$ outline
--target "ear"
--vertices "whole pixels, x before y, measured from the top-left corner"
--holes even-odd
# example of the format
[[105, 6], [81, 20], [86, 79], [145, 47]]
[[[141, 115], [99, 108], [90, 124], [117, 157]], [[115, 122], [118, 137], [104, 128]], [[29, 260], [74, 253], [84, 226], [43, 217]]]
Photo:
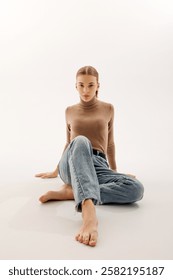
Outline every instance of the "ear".
[[100, 87], [100, 83], [98, 83], [98, 89]]

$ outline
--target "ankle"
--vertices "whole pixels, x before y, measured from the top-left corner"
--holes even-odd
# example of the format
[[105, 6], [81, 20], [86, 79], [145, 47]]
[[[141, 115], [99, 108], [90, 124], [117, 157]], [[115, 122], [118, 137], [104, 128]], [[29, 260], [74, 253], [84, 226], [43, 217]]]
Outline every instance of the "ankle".
[[84, 220], [87, 219], [87, 220], [89, 219], [93, 220], [92, 219], [96, 217], [96, 211], [95, 206], [92, 200], [91, 199], [87, 199], [83, 201], [82, 202], [81, 206], [82, 210], [82, 216]]
[[85, 207], [91, 207], [95, 208], [94, 205], [93, 201], [91, 200], [93, 199], [84, 199], [81, 204], [82, 208]]

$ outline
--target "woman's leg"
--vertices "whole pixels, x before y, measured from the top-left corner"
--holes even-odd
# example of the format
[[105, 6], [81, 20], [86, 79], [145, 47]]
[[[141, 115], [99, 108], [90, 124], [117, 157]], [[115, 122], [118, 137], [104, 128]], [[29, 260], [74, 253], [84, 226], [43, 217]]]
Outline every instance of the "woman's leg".
[[91, 144], [87, 138], [83, 136], [77, 136], [69, 145], [62, 156], [58, 166], [60, 176], [64, 183], [72, 186], [77, 211], [81, 212], [82, 201], [87, 199], [91, 199], [95, 205], [100, 202], [100, 191], [99, 184], [93, 161], [93, 154]]
[[87, 199], [82, 202], [82, 217], [83, 221], [82, 226], [79, 231], [76, 235], [76, 240], [84, 244], [92, 246], [95, 246], [97, 242], [98, 233], [97, 229], [98, 225], [98, 221], [97, 219], [95, 206], [92, 200], [91, 199]]
[[112, 176], [113, 178], [114, 176], [115, 180], [114, 182], [109, 182], [101, 184], [100, 183], [100, 188], [101, 204], [115, 203], [118, 204], [127, 204], [136, 202], [142, 199], [143, 197], [144, 190], [143, 186], [136, 178], [132, 178], [124, 174], [118, 173]]
[[83, 223], [81, 228], [79, 232], [76, 236], [76, 240], [87, 245], [95, 246], [97, 241], [97, 229], [98, 223], [94, 204], [100, 203], [100, 190], [98, 181], [97, 176], [93, 162], [93, 154], [91, 144], [87, 138], [83, 136], [78, 136], [71, 142], [66, 150], [63, 155], [59, 163], [59, 173], [61, 178], [65, 184], [70, 184], [72, 187], [77, 211], [82, 212]]
[[100, 190], [101, 204], [106, 204], [111, 203], [122, 204], [133, 203], [142, 199], [144, 191], [144, 188], [140, 181], [127, 175], [120, 173], [116, 173], [110, 169], [109, 168], [106, 160], [97, 156], [93, 156], [94, 158], [94, 163], [98, 179], [100, 186]]
[[[91, 145], [89, 141], [86, 137], [82, 136], [77, 136], [71, 143], [64, 153], [59, 163], [59, 171], [61, 179], [66, 183], [57, 191], [50, 191], [40, 197], [40, 201], [44, 203], [50, 200], [65, 200], [74, 199], [74, 192], [76, 195], [76, 209], [81, 212], [81, 202], [85, 199], [91, 198], [96, 205], [99, 198], [100, 200], [100, 195], [99, 186], [92, 158], [92, 152]], [[73, 188], [71, 187], [73, 183]]]

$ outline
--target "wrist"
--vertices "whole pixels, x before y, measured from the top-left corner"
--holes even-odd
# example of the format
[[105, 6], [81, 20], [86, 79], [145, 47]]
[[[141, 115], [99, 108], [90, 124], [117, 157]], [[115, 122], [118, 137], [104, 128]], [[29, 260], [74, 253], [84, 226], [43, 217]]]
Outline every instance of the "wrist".
[[53, 173], [57, 176], [58, 174], [58, 165], [57, 167], [54, 171]]
[[116, 173], [117, 173], [117, 169], [111, 169]]

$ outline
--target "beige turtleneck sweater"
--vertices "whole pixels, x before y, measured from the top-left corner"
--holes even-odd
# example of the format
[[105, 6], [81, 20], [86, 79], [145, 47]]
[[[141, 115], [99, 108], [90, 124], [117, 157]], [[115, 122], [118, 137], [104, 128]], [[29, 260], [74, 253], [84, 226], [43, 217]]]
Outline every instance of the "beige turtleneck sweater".
[[90, 102], [84, 102], [81, 98], [80, 103], [67, 107], [65, 114], [66, 115], [67, 135], [67, 141], [65, 149], [73, 139], [77, 136], [82, 135], [87, 137], [91, 142], [92, 148], [102, 152], [106, 155], [111, 169], [116, 170], [115, 152], [114, 135], [113, 131], [114, 113], [114, 109], [113, 105], [99, 100], [95, 96]]

